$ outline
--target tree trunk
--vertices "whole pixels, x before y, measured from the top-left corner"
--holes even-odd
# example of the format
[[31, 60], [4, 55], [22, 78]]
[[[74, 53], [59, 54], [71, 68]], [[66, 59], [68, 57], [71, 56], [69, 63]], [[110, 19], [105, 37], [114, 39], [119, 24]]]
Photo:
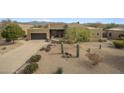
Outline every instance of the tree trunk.
[[6, 38], [6, 42], [11, 42], [11, 39]]

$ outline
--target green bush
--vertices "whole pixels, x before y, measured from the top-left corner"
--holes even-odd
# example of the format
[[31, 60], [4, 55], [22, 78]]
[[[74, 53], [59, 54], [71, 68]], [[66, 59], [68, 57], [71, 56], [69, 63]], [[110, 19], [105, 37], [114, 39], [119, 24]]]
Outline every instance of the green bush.
[[42, 48], [41, 47], [39, 51], [42, 51], [46, 49], [43, 47]]
[[35, 55], [30, 58], [30, 62], [37, 62], [41, 59], [41, 55]]
[[32, 63], [30, 64], [25, 67], [23, 72], [25, 73], [23, 74], [31, 74], [37, 70], [38, 68], [38, 64], [36, 63]]
[[124, 40], [115, 40], [117, 41], [113, 41], [114, 46], [117, 48], [124, 48]]

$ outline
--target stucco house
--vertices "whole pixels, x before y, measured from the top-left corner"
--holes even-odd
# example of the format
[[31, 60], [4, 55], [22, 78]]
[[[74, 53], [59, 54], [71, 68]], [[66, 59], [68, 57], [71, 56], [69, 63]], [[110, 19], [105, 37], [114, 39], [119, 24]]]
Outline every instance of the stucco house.
[[120, 39], [121, 35], [122, 36], [124, 37], [124, 28], [122, 27], [114, 27], [116, 28], [111, 28], [104, 31], [103, 36], [104, 37], [108, 38], [109, 39]]
[[37, 27], [33, 27], [29, 29], [28, 28], [27, 34], [27, 38], [30, 40], [44, 39], [59, 38], [63, 37], [64, 32], [67, 25], [64, 23], [51, 23], [47, 24], [47, 26], [43, 26], [38, 28]]
[[97, 41], [102, 38], [103, 31], [102, 28], [98, 28], [88, 27], [83, 26], [83, 24], [71, 23], [72, 24], [60, 23], [50, 23], [45, 26], [39, 27], [31, 27], [31, 28], [27, 30], [27, 38], [30, 40], [45, 39], [60, 38], [62, 38], [64, 36], [64, 32], [67, 26], [70, 27], [79, 27], [83, 29], [84, 28], [86, 28], [90, 30], [91, 32], [91, 36], [90, 40], [93, 41]]

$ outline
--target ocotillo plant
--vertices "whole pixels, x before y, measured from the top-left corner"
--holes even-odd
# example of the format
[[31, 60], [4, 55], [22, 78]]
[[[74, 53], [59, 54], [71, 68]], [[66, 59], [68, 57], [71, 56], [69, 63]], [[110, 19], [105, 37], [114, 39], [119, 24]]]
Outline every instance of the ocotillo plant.
[[63, 54], [64, 53], [63, 42], [61, 42], [61, 53]]
[[79, 50], [79, 43], [77, 43], [76, 48], [76, 57], [79, 57], [79, 53], [80, 55]]

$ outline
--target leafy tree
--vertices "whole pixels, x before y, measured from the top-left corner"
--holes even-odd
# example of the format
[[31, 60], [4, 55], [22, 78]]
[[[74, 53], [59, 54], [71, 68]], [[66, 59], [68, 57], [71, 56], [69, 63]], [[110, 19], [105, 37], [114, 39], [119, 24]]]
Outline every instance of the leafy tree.
[[90, 31], [88, 29], [77, 27], [68, 27], [65, 32], [65, 37], [66, 39], [71, 40], [76, 43], [77, 42], [82, 42], [89, 41], [90, 35]]
[[11, 22], [10, 22], [8, 23], [4, 25], [3, 24], [3, 29], [1, 30], [3, 30], [1, 34], [3, 38], [6, 38], [6, 41], [11, 41], [12, 40], [14, 44], [14, 40], [15, 40], [20, 37], [24, 36], [25, 33], [19, 25], [15, 23]]

